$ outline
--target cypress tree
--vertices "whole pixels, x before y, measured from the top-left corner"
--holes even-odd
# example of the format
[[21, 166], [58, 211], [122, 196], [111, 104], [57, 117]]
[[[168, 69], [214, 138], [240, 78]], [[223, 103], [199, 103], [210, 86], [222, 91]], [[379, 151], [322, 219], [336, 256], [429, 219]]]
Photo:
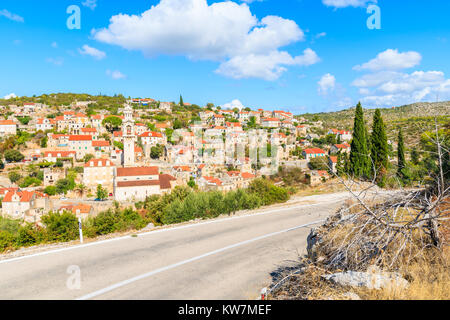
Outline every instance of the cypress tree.
[[181, 94], [180, 96], [180, 102], [179, 103], [182, 108], [184, 105], [183, 99]]
[[339, 176], [343, 176], [346, 172], [346, 159], [344, 154], [343, 156], [341, 152], [339, 152], [337, 156], [337, 163], [336, 167], [337, 175]]
[[418, 165], [420, 161], [420, 155], [416, 147], [413, 147], [411, 151], [411, 161], [414, 165]]
[[379, 109], [377, 109], [374, 115], [373, 123], [373, 127], [371, 139], [371, 156], [377, 175], [385, 171], [382, 169], [387, 169], [388, 165], [388, 148], [387, 137], [384, 123]]
[[402, 131], [401, 127], [399, 128], [398, 141], [398, 175], [401, 177], [403, 177], [403, 169], [405, 169], [406, 165], [405, 153], [405, 149]]
[[362, 178], [366, 178], [370, 176], [370, 171], [371, 167], [370, 162], [368, 144], [367, 146], [368, 139], [368, 135], [367, 130], [364, 119], [364, 115], [361, 103], [357, 104], [356, 109], [354, 125], [353, 138], [351, 146], [350, 161], [350, 172], [356, 177]]

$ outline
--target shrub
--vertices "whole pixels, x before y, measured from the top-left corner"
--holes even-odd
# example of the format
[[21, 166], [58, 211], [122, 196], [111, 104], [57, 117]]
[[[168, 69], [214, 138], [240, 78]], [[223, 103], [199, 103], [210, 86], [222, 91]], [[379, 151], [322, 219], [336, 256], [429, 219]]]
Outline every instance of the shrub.
[[33, 245], [37, 244], [41, 239], [41, 235], [39, 231], [33, 225], [29, 224], [26, 225], [19, 228], [18, 234], [16, 238], [16, 245], [20, 247], [32, 246]]
[[127, 208], [121, 212], [119, 220], [119, 230], [122, 231], [131, 229], [135, 229], [138, 230], [144, 228], [146, 225], [146, 221], [135, 211], [130, 208]]
[[58, 241], [62, 242], [74, 240], [78, 237], [78, 222], [76, 216], [72, 213], [66, 211], [61, 214], [53, 212], [43, 216], [41, 219], [46, 228], [46, 239], [49, 241]]
[[53, 196], [57, 194], [57, 188], [54, 186], [48, 186], [44, 189], [44, 193], [45, 193], [50, 196]]
[[7, 150], [6, 152], [5, 150], [4, 156], [7, 162], [19, 162], [23, 160], [25, 158], [23, 154], [16, 150]]
[[11, 182], [11, 183], [15, 183], [21, 179], [22, 178], [20, 174], [16, 172], [13, 171], [8, 174], [8, 177]]
[[286, 189], [273, 185], [271, 182], [265, 179], [255, 179], [250, 185], [248, 190], [250, 194], [253, 194], [257, 196], [261, 199], [262, 205], [267, 205], [284, 202], [289, 199], [289, 195]]
[[13, 248], [14, 246], [14, 236], [10, 233], [6, 231], [0, 231], [0, 252], [4, 252], [5, 251]]
[[20, 227], [21, 222], [17, 220], [8, 219], [6, 218], [0, 217], [0, 232], [4, 231], [12, 234], [16, 234], [18, 231]]
[[119, 219], [115, 212], [111, 210], [107, 210], [109, 211], [102, 212], [97, 215], [93, 220], [93, 226], [96, 234], [101, 235], [103, 235], [115, 232], [117, 227], [116, 225]]
[[21, 182], [19, 186], [22, 188], [26, 188], [30, 186], [31, 185], [36, 186], [40, 186], [42, 181], [35, 177], [32, 177], [28, 176]]

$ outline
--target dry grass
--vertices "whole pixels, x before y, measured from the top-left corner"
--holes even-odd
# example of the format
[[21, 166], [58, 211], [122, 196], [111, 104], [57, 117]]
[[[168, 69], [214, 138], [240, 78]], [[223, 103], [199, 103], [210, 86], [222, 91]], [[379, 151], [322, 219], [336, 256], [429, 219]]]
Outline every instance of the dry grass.
[[437, 257], [430, 258], [426, 261], [418, 262], [403, 267], [400, 271], [410, 283], [408, 288], [401, 290], [389, 288], [378, 290], [362, 290], [356, 291], [361, 298], [367, 300], [450, 300], [450, 275], [448, 267], [450, 260], [450, 250], [446, 247], [442, 257], [438, 257], [440, 254], [436, 252]]
[[332, 180], [322, 184], [314, 187], [305, 185], [301, 185], [298, 189], [297, 193], [294, 195], [299, 196], [303, 196], [301, 197], [309, 196], [327, 194], [346, 191], [345, 187], [333, 180]]
[[[372, 228], [371, 224], [364, 224], [365, 218], [360, 214], [362, 207], [352, 199], [344, 204], [345, 215], [356, 215], [356, 218], [343, 223], [341, 215], [337, 215], [330, 219], [316, 231], [320, 239], [310, 256], [306, 257], [301, 261], [302, 273], [290, 277], [286, 282], [273, 292], [272, 299], [330, 300], [351, 300], [350, 294], [357, 294], [362, 300], [450, 300], [450, 274], [449, 270], [450, 250], [448, 246], [449, 226], [449, 219], [441, 225], [441, 233], [446, 240], [441, 250], [431, 245], [430, 240], [420, 229], [412, 230], [408, 235], [409, 242], [394, 238], [386, 248], [368, 260], [360, 260], [368, 248], [364, 244], [381, 237], [379, 230]], [[341, 287], [323, 279], [321, 276], [348, 270], [367, 272], [372, 265], [376, 265], [384, 271], [398, 272], [409, 282], [409, 286], [403, 289], [398, 287], [385, 288], [380, 290], [358, 289]], [[389, 213], [397, 223], [404, 224], [417, 214], [416, 210], [398, 208], [396, 214]], [[336, 250], [340, 250], [344, 248], [345, 259], [336, 256]], [[379, 201], [370, 203], [371, 207], [378, 205]], [[352, 242], [351, 246], [342, 246]]]

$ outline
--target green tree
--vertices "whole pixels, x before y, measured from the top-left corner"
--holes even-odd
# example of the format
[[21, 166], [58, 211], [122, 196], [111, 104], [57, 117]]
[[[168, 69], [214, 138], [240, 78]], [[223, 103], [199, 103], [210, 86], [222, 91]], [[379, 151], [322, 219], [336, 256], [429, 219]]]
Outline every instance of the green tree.
[[350, 172], [356, 177], [362, 178], [366, 178], [370, 176], [370, 167], [369, 150], [367, 144], [368, 139], [367, 134], [367, 130], [364, 118], [364, 114], [363, 109], [360, 102], [357, 104], [354, 123], [354, 129], [353, 138], [351, 146], [350, 161]]
[[162, 156], [164, 149], [165, 148], [161, 145], [157, 144], [157, 145], [152, 147], [151, 149], [150, 156], [153, 159], [158, 159]]
[[70, 179], [61, 179], [56, 182], [56, 190], [58, 194], [66, 194], [69, 190], [73, 190], [75, 187], [75, 183]]
[[408, 174], [406, 166], [407, 165], [406, 161], [405, 152], [405, 148], [403, 135], [401, 127], [399, 128], [398, 139], [398, 147], [397, 152], [398, 162], [398, 166], [397, 175], [404, 180], [408, 180]]
[[15, 183], [21, 179], [22, 178], [20, 174], [14, 171], [8, 174], [8, 177], [11, 182], [11, 183]]
[[62, 214], [51, 212], [49, 214], [42, 216], [41, 219], [46, 228], [47, 241], [66, 241], [75, 240], [78, 236], [78, 224], [76, 216], [70, 212], [63, 212]]
[[184, 107], [184, 104], [183, 99], [181, 94], [180, 96], [180, 100], [179, 105], [182, 107]]
[[17, 150], [6, 150], [4, 154], [5, 160], [9, 162], [20, 162], [25, 158], [23, 154], [22, 154]]
[[184, 126], [183, 125], [182, 121], [177, 118], [177, 119], [174, 120], [173, 125], [173, 129], [175, 130], [180, 129]]
[[413, 147], [411, 151], [411, 161], [414, 165], [418, 165], [420, 161], [420, 154], [417, 149], [416, 147]]
[[116, 116], [109, 116], [102, 121], [102, 123], [106, 128], [109, 132], [113, 133], [113, 132], [118, 130], [121, 126], [123, 122], [122, 119]]
[[313, 170], [323, 170], [328, 171], [329, 167], [328, 162], [328, 158], [326, 157], [317, 157], [312, 159], [311, 159], [309, 163], [309, 167]]
[[378, 108], [375, 112], [373, 120], [373, 126], [371, 138], [371, 158], [377, 174], [378, 178], [382, 178], [381, 176], [383, 172], [385, 172], [388, 167], [388, 145], [386, 131], [385, 126], [383, 120], [381, 116], [381, 112]]
[[97, 191], [96, 193], [97, 199], [104, 200], [108, 198], [108, 193], [106, 189], [102, 187], [103, 186], [99, 184], [97, 187]]
[[40, 144], [40, 145], [42, 148], [46, 148], [47, 146], [48, 141], [48, 137], [46, 136], [45, 136], [41, 139]]
[[347, 157], [347, 153], [338, 152], [337, 157], [336, 171], [338, 176], [342, 176], [345, 175], [346, 171], [346, 164], [348, 160]]
[[188, 183], [187, 184], [190, 188], [194, 189], [196, 186], [195, 180], [191, 177]]
[[326, 142], [331, 145], [337, 144], [337, 142], [336, 135], [332, 134], [328, 134], [325, 139], [326, 139]]
[[95, 157], [93, 154], [86, 154], [83, 159], [83, 160], [86, 164], [88, 162]]
[[58, 192], [56, 191], [58, 191], [56, 187], [54, 186], [48, 186], [44, 189], [44, 193], [50, 196], [53, 196], [57, 194]]

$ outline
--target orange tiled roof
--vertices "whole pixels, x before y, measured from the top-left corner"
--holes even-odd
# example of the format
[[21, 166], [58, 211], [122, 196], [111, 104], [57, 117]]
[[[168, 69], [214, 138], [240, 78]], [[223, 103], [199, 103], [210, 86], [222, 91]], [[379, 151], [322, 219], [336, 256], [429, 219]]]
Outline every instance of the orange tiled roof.
[[117, 176], [119, 177], [132, 176], [141, 176], [154, 175], [158, 175], [159, 173], [159, 169], [156, 165], [151, 167], [140, 167], [122, 168], [118, 168], [117, 171]]
[[70, 135], [69, 137], [69, 141], [88, 141], [92, 140], [92, 136], [90, 135]]
[[307, 154], [325, 154], [325, 151], [319, 148], [312, 148], [310, 149], [306, 149], [303, 151]]
[[92, 141], [92, 146], [95, 147], [106, 147], [110, 146], [110, 142], [109, 141], [99, 140], [97, 141]]

